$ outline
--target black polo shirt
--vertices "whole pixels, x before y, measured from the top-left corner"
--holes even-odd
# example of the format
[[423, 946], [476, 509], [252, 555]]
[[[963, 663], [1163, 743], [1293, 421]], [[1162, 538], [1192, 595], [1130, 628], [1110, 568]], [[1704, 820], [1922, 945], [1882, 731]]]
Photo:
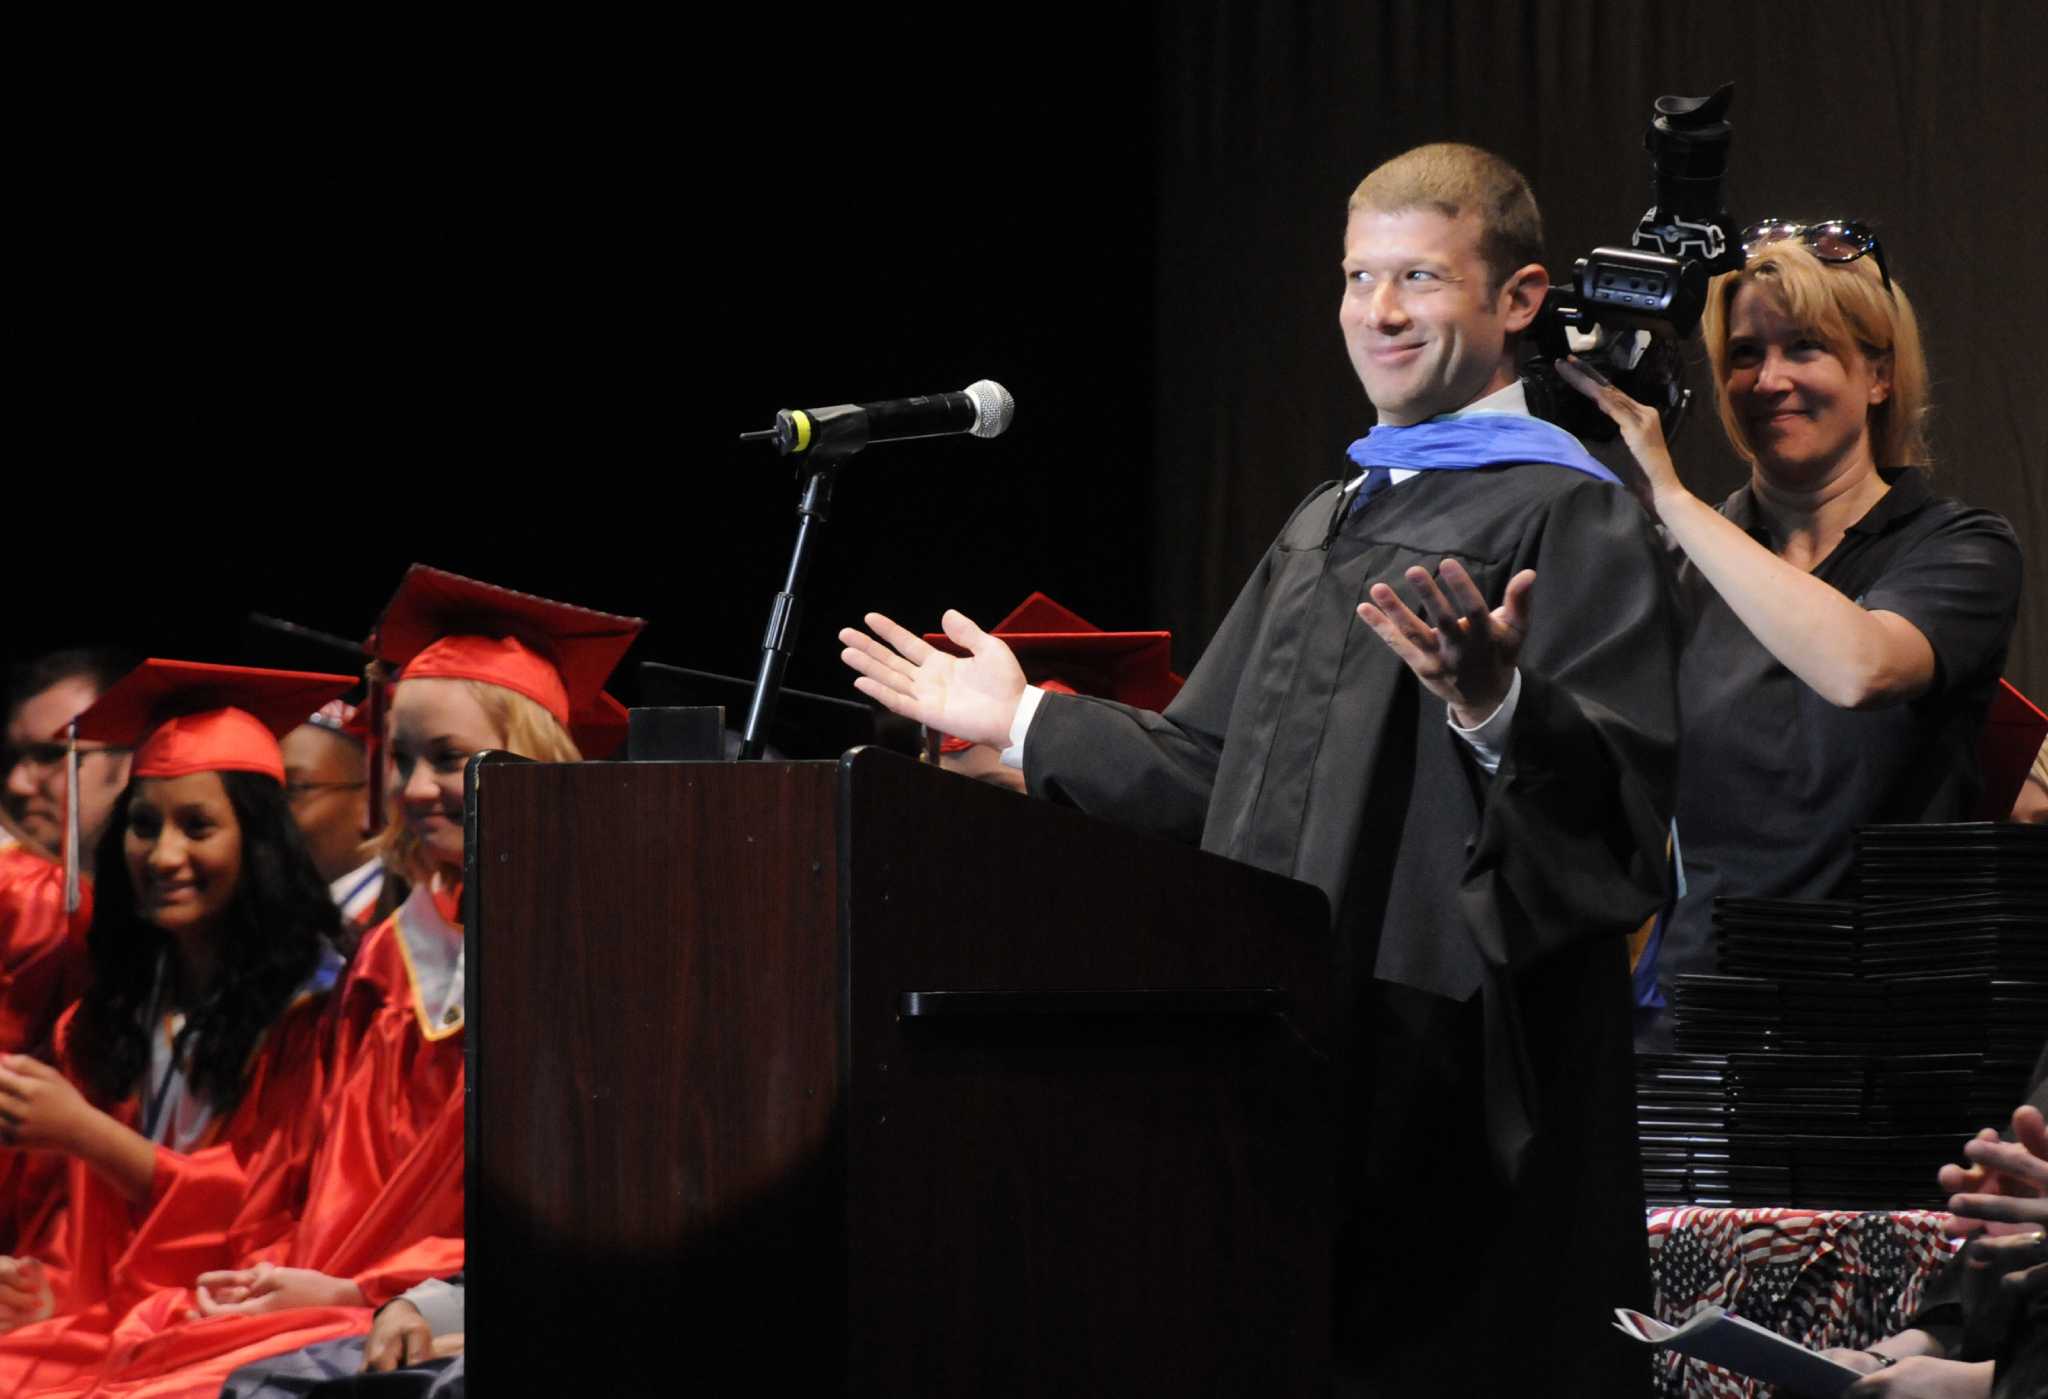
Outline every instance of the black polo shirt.
[[[1714, 897], [1850, 898], [1854, 829], [1865, 824], [1969, 820], [1981, 786], [1974, 750], [2003, 665], [2021, 591], [2021, 558], [2015, 535], [2002, 516], [1933, 495], [1922, 472], [1910, 469], [1884, 473], [1891, 486], [1812, 573], [1868, 610], [1893, 612], [1915, 625], [1932, 645], [1938, 671], [1929, 691], [1914, 701], [1868, 712], [1838, 709], [1797, 678], [1762, 646], [1689, 561], [1678, 561], [1688, 636], [1680, 661], [1681, 776], [1676, 823], [1686, 888], [1658, 950], [1658, 977], [1668, 1001], [1673, 975], [1714, 969], [1710, 910]], [[1774, 546], [1747, 485], [1722, 502], [1721, 511], [1767, 548]]]

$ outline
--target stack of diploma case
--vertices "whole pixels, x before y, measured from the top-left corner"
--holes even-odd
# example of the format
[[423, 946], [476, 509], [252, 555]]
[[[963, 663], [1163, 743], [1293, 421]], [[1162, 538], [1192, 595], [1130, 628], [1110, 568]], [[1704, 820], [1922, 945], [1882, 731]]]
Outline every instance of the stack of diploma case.
[[1675, 987], [1675, 1053], [1638, 1057], [1638, 1111], [1649, 1203], [1861, 1209], [1938, 1207], [1944, 1202], [1933, 1176], [1976, 1128], [2003, 1123], [2027, 1091], [2029, 1074], [2048, 1037], [2048, 827], [1972, 824], [1869, 827], [1857, 833], [1857, 900], [1823, 901], [1723, 898], [1715, 904], [1718, 974], [1680, 976]]

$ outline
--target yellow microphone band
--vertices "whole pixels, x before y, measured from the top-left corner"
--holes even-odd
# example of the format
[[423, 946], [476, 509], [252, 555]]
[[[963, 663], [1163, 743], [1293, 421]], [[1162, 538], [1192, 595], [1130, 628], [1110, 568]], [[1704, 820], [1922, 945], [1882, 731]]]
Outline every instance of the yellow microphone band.
[[801, 453], [807, 450], [811, 440], [812, 424], [807, 414], [800, 410], [792, 410], [790, 415], [795, 425], [796, 433], [794, 452]]

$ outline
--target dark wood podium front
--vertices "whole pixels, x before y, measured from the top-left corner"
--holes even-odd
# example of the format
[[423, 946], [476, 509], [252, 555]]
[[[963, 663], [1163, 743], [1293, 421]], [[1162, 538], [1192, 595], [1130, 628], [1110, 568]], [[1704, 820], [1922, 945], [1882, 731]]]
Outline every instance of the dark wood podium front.
[[835, 763], [478, 764], [470, 795], [468, 1361], [478, 1393], [642, 1394], [793, 1383], [858, 1395], [1311, 1395], [1327, 1385], [1331, 1095], [1328, 915], [1315, 889], [864, 748]]

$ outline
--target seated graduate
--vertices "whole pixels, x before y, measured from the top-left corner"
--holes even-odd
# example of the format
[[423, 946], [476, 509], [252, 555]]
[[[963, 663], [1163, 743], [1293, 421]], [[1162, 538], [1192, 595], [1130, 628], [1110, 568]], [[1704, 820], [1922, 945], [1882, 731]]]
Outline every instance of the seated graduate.
[[[134, 659], [108, 647], [79, 647], [47, 653], [22, 664], [8, 676], [3, 717], [5, 746], [0, 755], [0, 811], [22, 846], [54, 859], [63, 856], [68, 777], [63, 743], [68, 724], [133, 667]], [[129, 752], [88, 743], [78, 745], [81, 771], [80, 818], [87, 831], [96, 834], [128, 780]], [[102, 755], [104, 763], [89, 760], [92, 754]], [[91, 849], [79, 852], [89, 861]]]
[[[66, 840], [66, 812], [71, 809], [73, 775], [65, 740], [68, 724], [132, 667], [132, 661], [107, 648], [77, 648], [50, 653], [26, 663], [9, 678], [4, 718], [5, 746], [0, 751], [0, 805], [18, 839], [0, 850], [0, 1051], [44, 1052], [57, 1017], [81, 992], [84, 974], [83, 933], [90, 916], [91, 875], [98, 838], [129, 779], [130, 752], [89, 740], [76, 745], [77, 842]], [[0, 1227], [0, 1251], [10, 1243]], [[67, 871], [67, 849], [75, 853]]]
[[2011, 527], [1999, 516], [1932, 493], [1927, 477], [1928, 370], [1912, 305], [1870, 232], [1855, 223], [1787, 224], [1769, 221], [1745, 231], [1745, 266], [1712, 282], [1704, 323], [1724, 429], [1752, 469], [1749, 483], [1715, 508], [1694, 497], [1677, 476], [1655, 413], [1570, 359], [1560, 372], [1614, 420], [1646, 479], [1652, 508], [1681, 557], [1680, 582], [1689, 631], [1681, 658], [1681, 775], [1676, 825], [1683, 893], [1638, 967], [1638, 1049], [1669, 1048], [1670, 1016], [1657, 1014], [1678, 974], [1713, 971], [1711, 911], [1715, 897], [1841, 898], [1851, 879], [1854, 829], [1863, 824], [1969, 820], [1978, 796], [1975, 747], [2000, 676], [2017, 609], [2022, 561]]
[[370, 1311], [417, 1284], [460, 1271], [463, 1263], [464, 1086], [463, 773], [473, 754], [494, 749], [545, 762], [578, 761], [580, 735], [620, 736], [620, 709], [600, 688], [643, 625], [640, 620], [578, 608], [417, 565], [410, 570], [370, 638], [377, 659], [400, 669], [389, 707], [388, 749], [394, 771], [391, 820], [379, 847], [387, 864], [413, 885], [405, 903], [364, 938], [336, 1000], [327, 1100], [317, 1107], [316, 1148], [304, 1173], [303, 1201], [288, 1214], [238, 1220], [242, 1255], [231, 1265], [193, 1273], [135, 1306], [120, 1324], [126, 1344], [99, 1376], [124, 1394], [214, 1396], [230, 1372], [253, 1361], [369, 1330]]
[[384, 905], [387, 872], [381, 856], [364, 848], [370, 829], [367, 717], [359, 707], [336, 699], [284, 736], [280, 743], [286, 766], [286, 796], [313, 858], [342, 913], [347, 944], [342, 951], [352, 955], [357, 940], [402, 900], [402, 893]]
[[39, 1157], [62, 1166], [39, 1181], [49, 1194], [0, 1274], [0, 1389], [13, 1395], [65, 1374], [74, 1358], [92, 1354], [124, 1300], [225, 1257], [225, 1226], [250, 1189], [246, 1165], [317, 1095], [323, 999], [339, 977], [338, 918], [284, 804], [282, 762], [275, 736], [351, 683], [351, 678], [150, 660], [113, 686], [76, 720], [78, 737], [133, 749], [132, 782], [113, 807], [96, 864], [104, 873], [87, 940], [91, 973], [83, 998], [58, 1023], [56, 1066], [20, 1054], [0, 1055], [0, 1141], [8, 1158]]

